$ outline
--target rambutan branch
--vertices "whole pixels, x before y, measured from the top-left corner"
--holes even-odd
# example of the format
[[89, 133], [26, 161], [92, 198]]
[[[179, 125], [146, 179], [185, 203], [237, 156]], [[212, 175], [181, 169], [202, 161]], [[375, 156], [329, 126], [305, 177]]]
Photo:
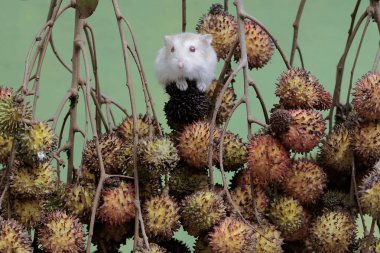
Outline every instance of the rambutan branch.
[[269, 119], [268, 112], [266, 107], [265, 102], [255, 82], [251, 79], [249, 81], [249, 85], [252, 86], [255, 91], [256, 95], [261, 105], [265, 120], [265, 123], [268, 124], [269, 124]]
[[357, 0], [356, 4], [355, 5], [354, 9], [350, 16], [351, 16], [351, 21], [350, 26], [348, 31], [348, 35], [346, 43], [347, 44], [353, 30], [356, 18], [358, 11], [359, 8], [362, 0]]
[[182, 0], [182, 32], [186, 32], [187, 19], [186, 14], [187, 10], [186, 5], [186, 0]]
[[228, 12], [228, 0], [224, 0], [224, 11], [227, 12]]
[[303, 11], [306, 1], [307, 0], [301, 0], [299, 6], [298, 10], [297, 15], [293, 24], [293, 28], [294, 30], [293, 35], [293, 39], [291, 52], [290, 57], [290, 65], [293, 66], [295, 53], [297, 48], [299, 49], [298, 36], [299, 30], [299, 26]]

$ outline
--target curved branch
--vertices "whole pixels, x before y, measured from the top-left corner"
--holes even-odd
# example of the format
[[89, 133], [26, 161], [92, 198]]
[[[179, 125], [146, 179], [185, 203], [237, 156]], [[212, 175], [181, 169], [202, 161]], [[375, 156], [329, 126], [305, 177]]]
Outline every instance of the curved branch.
[[293, 28], [294, 30], [293, 35], [293, 39], [291, 52], [290, 57], [290, 65], [293, 66], [294, 59], [295, 53], [297, 48], [299, 48], [298, 39], [299, 26], [303, 11], [306, 1], [307, 0], [301, 0], [299, 6], [298, 10], [297, 15], [293, 24]]

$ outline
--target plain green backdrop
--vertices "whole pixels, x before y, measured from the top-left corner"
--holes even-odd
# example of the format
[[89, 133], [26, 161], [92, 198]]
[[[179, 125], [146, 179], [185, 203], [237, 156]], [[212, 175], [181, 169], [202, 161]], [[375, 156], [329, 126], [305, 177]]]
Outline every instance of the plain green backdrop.
[[[299, 44], [303, 52], [306, 69], [316, 76], [327, 89], [332, 92], [335, 79], [336, 65], [343, 51], [343, 47], [346, 42], [351, 13], [356, 0], [309, 0], [306, 4], [300, 27]], [[163, 45], [163, 35], [181, 32], [181, 0], [120, 0], [121, 10], [133, 26], [147, 77], [159, 118], [166, 131], [168, 131], [162, 109], [168, 98], [156, 81], [153, 70], [153, 63], [158, 50]], [[23, 74], [25, 56], [36, 33], [45, 22], [50, 0], [0, 0], [0, 84], [16, 88], [20, 85]], [[120, 39], [111, 2], [102, 0], [93, 16], [87, 19], [94, 29], [98, 54], [99, 73], [103, 92], [128, 107], [128, 101]], [[278, 40], [288, 57], [292, 40], [292, 24], [298, 8], [299, 0], [250, 0], [245, 2], [246, 11], [263, 22]], [[44, 120], [52, 116], [61, 98], [70, 85], [71, 76], [59, 63], [49, 47], [43, 67], [41, 78], [41, 95], [37, 109], [38, 118]], [[269, 109], [278, 101], [274, 94], [276, 80], [280, 73], [286, 69], [277, 51], [269, 64], [262, 69], [252, 71], [251, 75], [260, 88]], [[74, 13], [72, 9], [63, 15], [54, 27], [53, 36], [58, 50], [66, 62], [70, 63], [72, 46]], [[371, 69], [379, 43], [378, 31], [375, 23], [371, 21], [354, 76], [354, 81]], [[194, 31], [196, 23], [203, 13], [207, 12], [211, 4], [219, 1], [189, 0], [187, 4], [188, 31]], [[246, 136], [245, 112], [242, 107], [236, 112], [230, 125], [230, 131]], [[347, 61], [342, 99], [346, 97], [349, 74], [358, 40], [356, 39]], [[137, 105], [140, 113], [145, 109], [137, 72], [134, 72], [133, 80], [137, 86]], [[262, 120], [262, 113], [255, 98], [252, 94], [254, 115]], [[235, 85], [237, 93], [241, 95], [241, 78], [237, 77]], [[180, 233], [176, 237], [183, 238], [191, 245], [195, 240]], [[364, 11], [368, 1], [363, 1], [359, 14]], [[79, 116], [83, 125], [84, 111], [80, 109]], [[235, 14], [234, 6], [230, 2], [230, 13]], [[82, 148], [77, 148], [77, 163]], [[122, 115], [117, 113], [118, 121], [122, 121]], [[123, 247], [126, 253], [130, 247]], [[296, 65], [300, 64], [296, 59]]]

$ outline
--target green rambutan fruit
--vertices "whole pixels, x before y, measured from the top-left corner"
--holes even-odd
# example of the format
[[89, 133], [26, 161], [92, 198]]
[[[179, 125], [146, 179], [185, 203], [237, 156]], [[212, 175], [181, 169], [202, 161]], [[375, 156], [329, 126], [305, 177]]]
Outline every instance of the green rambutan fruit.
[[50, 253], [80, 253], [84, 251], [84, 237], [82, 225], [78, 220], [78, 219], [61, 211], [56, 211], [47, 214], [38, 230], [38, 241], [44, 251]]
[[[167, 251], [166, 249], [162, 247], [157, 244], [153, 243], [149, 243], [150, 251], [152, 253], [166, 253]], [[132, 252], [137, 253], [144, 253], [148, 251], [144, 249], [143, 249], [138, 249]]]
[[352, 103], [354, 108], [360, 117], [369, 120], [380, 120], [380, 88], [379, 84], [380, 80], [380, 74], [377, 72], [369, 72], [359, 79], [356, 85], [355, 90], [353, 94], [353, 99]]
[[133, 184], [121, 181], [118, 186], [111, 187], [104, 189], [101, 195], [101, 204], [98, 209], [97, 214], [98, 219], [103, 222], [112, 225], [116, 225], [130, 221], [131, 219], [135, 217], [135, 195], [134, 188]]
[[244, 165], [247, 161], [247, 146], [239, 136], [239, 135], [231, 133], [232, 132], [227, 132], [224, 137], [223, 142], [223, 160], [224, 170], [227, 171], [235, 171], [244, 166]]
[[328, 211], [321, 216], [317, 217], [310, 231], [311, 241], [315, 250], [322, 253], [339, 253], [348, 252], [349, 246], [353, 243], [355, 236], [356, 232], [356, 228], [355, 221], [348, 215], [342, 212]]
[[145, 202], [143, 207], [145, 227], [147, 232], [150, 237], [156, 237], [162, 239], [170, 240], [176, 230], [180, 227], [179, 218], [179, 209], [176, 202], [175, 202], [166, 194], [161, 195], [153, 197]]
[[224, 204], [223, 198], [215, 192], [208, 190], [203, 191], [198, 191], [193, 194], [188, 196], [182, 201], [181, 206], [181, 210], [182, 224], [184, 228], [190, 235], [197, 236], [201, 233], [211, 229], [214, 225], [218, 223], [225, 217], [226, 213], [226, 207]]
[[98, 251], [97, 249], [96, 253], [114, 253], [112, 252], [118, 253], [121, 245], [126, 243], [127, 238], [133, 235], [134, 222], [127, 223], [129, 222], [116, 225], [105, 224], [103, 223], [95, 222], [94, 229], [95, 232], [93, 236], [93, 243], [97, 245]]
[[14, 135], [24, 127], [23, 119], [31, 119], [31, 110], [27, 104], [24, 112], [23, 103], [18, 101], [17, 102], [17, 97], [9, 96], [5, 96], [0, 101], [0, 133], [7, 135]]
[[350, 172], [352, 164], [353, 150], [351, 145], [350, 132], [344, 125], [336, 125], [329, 135], [327, 136], [326, 140], [322, 142], [323, 144], [320, 150], [318, 158], [319, 163], [329, 168], [342, 172]]
[[[221, 104], [217, 115], [216, 122], [218, 124], [223, 124], [227, 119], [232, 110], [235, 105], [236, 98], [236, 94], [233, 88], [229, 87], [228, 87], [223, 95]], [[211, 99], [214, 95], [218, 82], [214, 79], [206, 93], [206, 95]]]
[[12, 199], [11, 205], [12, 213], [12, 217], [16, 220], [22, 225], [28, 229], [33, 228], [38, 224], [39, 224], [43, 216], [43, 207], [44, 209], [43, 201], [37, 199], [27, 198], [29, 199], [25, 199], [15, 198], [17, 199]]
[[5, 164], [9, 163], [8, 162], [8, 159], [10, 155], [12, 147], [13, 139], [13, 137], [1, 134], [0, 135], [0, 163]]
[[338, 211], [351, 212], [353, 209], [349, 194], [339, 191], [328, 191], [322, 196], [321, 200], [322, 208], [331, 211]]
[[[180, 134], [178, 141], [179, 142], [177, 147], [180, 156], [186, 163], [195, 168], [203, 168], [208, 166], [208, 151], [210, 136], [210, 124], [207, 122], [196, 122], [196, 123], [186, 126]], [[218, 154], [217, 150], [216, 145], [219, 141], [220, 137], [220, 130], [217, 128], [215, 128], [213, 134], [214, 145], [214, 149], [212, 158], [215, 163], [218, 158]]]
[[[118, 127], [116, 131], [123, 139], [129, 141], [133, 141], [133, 117], [131, 116], [123, 120], [123, 121]], [[145, 138], [149, 136], [149, 122], [147, 117], [145, 116], [139, 115], [137, 119], [138, 134], [138, 138], [140, 139]], [[157, 134], [158, 130], [155, 124], [152, 123], [151, 129], [153, 137]]]
[[283, 177], [289, 168], [290, 164], [290, 159], [288, 153], [278, 140], [269, 135], [258, 135], [253, 138], [249, 141], [248, 148], [248, 168], [252, 175], [257, 181], [255, 183], [259, 184], [264, 185], [268, 183], [281, 181]]
[[299, 200], [303, 204], [313, 203], [317, 200], [323, 195], [324, 189], [326, 186], [327, 177], [322, 168], [313, 162], [308, 160], [299, 160], [293, 162], [290, 170], [286, 174], [282, 186], [283, 190], [288, 194], [293, 197]]
[[380, 203], [380, 168], [375, 168], [366, 176], [362, 180], [359, 186], [359, 201], [363, 210], [363, 212], [368, 214], [372, 216], [373, 218], [378, 219], [380, 218], [380, 211], [379, 207]]
[[85, 185], [78, 184], [74, 184], [66, 188], [65, 199], [65, 207], [68, 212], [78, 217], [84, 217], [91, 213], [91, 211], [95, 194], [95, 187], [89, 184]]
[[26, 230], [18, 223], [14, 220], [5, 220], [0, 217], [0, 252], [9, 253], [31, 253], [33, 252], [31, 239]]
[[[274, 51], [273, 44], [272, 40], [266, 31], [260, 27], [261, 26], [252, 21], [245, 21], [245, 26], [246, 44], [248, 60], [248, 65], [250, 69], [255, 68], [261, 68], [269, 62], [272, 57]], [[234, 55], [236, 60], [240, 60], [240, 48], [239, 45]]]
[[361, 124], [354, 130], [352, 136], [351, 134], [352, 140], [353, 148], [356, 154], [360, 157], [362, 161], [364, 161], [368, 164], [372, 165], [372, 164], [380, 159], [380, 123], [366, 122]]
[[187, 245], [182, 241], [172, 238], [171, 240], [167, 241], [158, 242], [159, 245], [164, 248], [170, 253], [189, 253], [191, 252]]
[[212, 45], [216, 52], [219, 59], [225, 59], [229, 53], [230, 49], [237, 38], [237, 22], [234, 16], [230, 15], [224, 11], [223, 6], [219, 4], [213, 4], [210, 9], [208, 14], [201, 17], [196, 27], [196, 31], [201, 34], [211, 34], [213, 38]]
[[282, 248], [283, 242], [284, 244], [284, 240], [281, 236], [281, 234], [276, 228], [276, 227], [268, 223], [261, 226], [256, 225], [254, 230], [249, 237], [251, 238], [246, 245], [247, 252], [268, 253], [268, 252], [273, 253], [280, 253], [284, 252]]

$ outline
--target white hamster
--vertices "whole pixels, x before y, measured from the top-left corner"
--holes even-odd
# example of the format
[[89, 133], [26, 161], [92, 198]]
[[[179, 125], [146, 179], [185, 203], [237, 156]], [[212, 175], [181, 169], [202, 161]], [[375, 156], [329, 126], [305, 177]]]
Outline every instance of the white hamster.
[[217, 57], [215, 51], [211, 45], [212, 40], [212, 36], [208, 34], [203, 35], [192, 33], [180, 33], [180, 34], [164, 36], [164, 47], [159, 50], [155, 63], [155, 69], [156, 75], [160, 83], [166, 87], [169, 83], [176, 82], [177, 87], [181, 90], [186, 90], [188, 87], [186, 80], [196, 80], [198, 89], [203, 92], [207, 90], [215, 76], [215, 72], [217, 63]]

